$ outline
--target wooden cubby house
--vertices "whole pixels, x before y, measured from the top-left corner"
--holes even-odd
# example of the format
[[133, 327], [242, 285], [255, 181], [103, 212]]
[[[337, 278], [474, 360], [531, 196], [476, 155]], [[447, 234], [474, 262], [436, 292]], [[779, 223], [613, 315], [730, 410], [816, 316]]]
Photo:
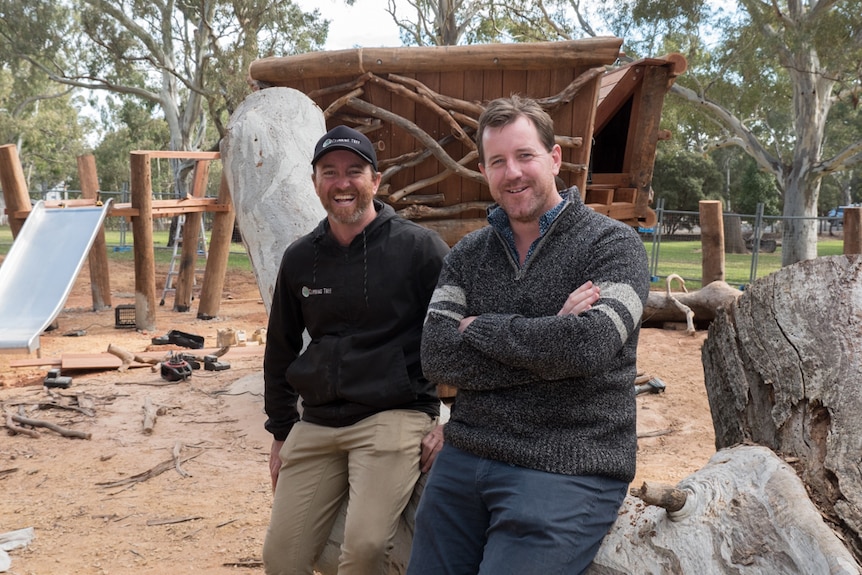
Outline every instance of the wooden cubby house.
[[383, 178], [380, 195], [406, 217], [436, 230], [451, 244], [470, 231], [486, 224], [484, 214], [492, 199], [477, 166], [475, 138], [477, 120], [487, 100], [515, 93], [538, 99], [555, 121], [557, 140], [564, 150], [561, 176], [568, 186], [577, 185], [585, 202], [598, 211], [636, 227], [655, 224], [655, 212], [650, 208], [651, 184], [657, 142], [662, 139], [659, 124], [664, 98], [675, 77], [685, 69], [685, 59], [678, 55], [619, 64], [621, 39], [609, 37], [557, 42], [431, 47], [363, 48], [259, 59], [250, 65], [249, 80], [257, 90], [279, 85], [302, 91], [323, 110], [328, 128], [344, 123], [365, 132], [376, 146]]

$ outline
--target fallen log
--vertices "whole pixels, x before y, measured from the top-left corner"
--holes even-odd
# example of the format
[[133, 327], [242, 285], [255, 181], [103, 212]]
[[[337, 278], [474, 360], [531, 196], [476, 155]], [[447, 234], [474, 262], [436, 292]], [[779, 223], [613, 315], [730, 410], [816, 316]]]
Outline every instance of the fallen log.
[[[695, 322], [710, 322], [715, 318], [717, 310], [728, 307], [740, 297], [743, 292], [722, 281], [714, 281], [693, 292], [670, 292], [670, 288], [665, 292], [653, 291], [649, 293], [643, 314], [642, 323], [650, 323], [684, 321], [688, 321], [686, 308], [692, 312], [691, 320]], [[684, 280], [682, 284], [684, 290]]]
[[148, 395], [145, 399], [143, 407], [143, 433], [148, 434], [152, 434], [159, 412], [158, 408], [153, 404], [151, 399]]

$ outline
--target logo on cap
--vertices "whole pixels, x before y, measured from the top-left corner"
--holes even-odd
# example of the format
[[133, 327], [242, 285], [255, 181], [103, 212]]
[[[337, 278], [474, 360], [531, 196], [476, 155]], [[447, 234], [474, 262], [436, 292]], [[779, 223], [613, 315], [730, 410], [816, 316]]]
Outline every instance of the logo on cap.
[[358, 146], [362, 144], [360, 140], [352, 138], [341, 138], [337, 139], [329, 138], [325, 140], [321, 146], [322, 148], [326, 148], [332, 145], [340, 143], [348, 144], [353, 144]]

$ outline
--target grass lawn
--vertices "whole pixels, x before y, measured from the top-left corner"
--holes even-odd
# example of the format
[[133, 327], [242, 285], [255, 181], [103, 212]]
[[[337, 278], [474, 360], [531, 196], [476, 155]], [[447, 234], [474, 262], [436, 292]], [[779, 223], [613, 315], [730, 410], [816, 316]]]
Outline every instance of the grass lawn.
[[[664, 287], [666, 277], [671, 274], [677, 274], [686, 280], [686, 288], [690, 291], [700, 288], [702, 275], [701, 244], [697, 241], [661, 241], [658, 253], [658, 263], [655, 274], [661, 279], [652, 285]], [[725, 281], [732, 285], [741, 287], [750, 282], [753, 254], [725, 254]], [[782, 256], [780, 246], [772, 253], [758, 253], [755, 280], [764, 277], [780, 269]], [[818, 256], [839, 255], [843, 253], [843, 240], [839, 238], [829, 238], [818, 241]], [[652, 256], [652, 243], [647, 241], [645, 245], [648, 255]]]

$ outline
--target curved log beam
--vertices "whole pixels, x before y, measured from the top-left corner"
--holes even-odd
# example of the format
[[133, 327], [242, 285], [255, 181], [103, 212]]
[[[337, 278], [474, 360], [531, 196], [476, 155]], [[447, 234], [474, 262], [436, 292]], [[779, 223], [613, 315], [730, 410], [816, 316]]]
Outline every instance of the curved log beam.
[[418, 104], [429, 108], [433, 111], [445, 122], [449, 125], [455, 138], [473, 149], [476, 149], [476, 145], [449, 113], [441, 107], [432, 99], [407, 89], [403, 86], [383, 79], [376, 75], [372, 75], [371, 81], [382, 86], [393, 93], [403, 97]]
[[577, 76], [569, 85], [556, 95], [536, 100], [550, 115], [560, 107], [569, 103], [573, 100], [584, 86], [592, 82], [597, 76], [601, 76], [605, 71], [605, 67], [597, 67], [589, 70]]
[[352, 98], [357, 98], [364, 94], [364, 90], [361, 88], [356, 88], [337, 99], [325, 109], [323, 113], [325, 119], [329, 119], [335, 115], [341, 108], [347, 105]]
[[471, 210], [486, 210], [493, 202], [485, 202], [477, 201], [475, 202], [465, 202], [455, 205], [437, 208], [424, 205], [413, 205], [400, 210], [397, 213], [405, 218], [413, 220], [434, 219], [454, 217]]
[[476, 118], [484, 111], [484, 107], [480, 104], [444, 95], [432, 90], [425, 84], [412, 78], [403, 76], [396, 74], [388, 74], [388, 78], [392, 81], [407, 85], [412, 87], [419, 93], [431, 99], [441, 107], [454, 110], [465, 114], [472, 119], [478, 125]]
[[[391, 202], [397, 202], [413, 192], [420, 190], [433, 184], [441, 181], [452, 175], [452, 170], [446, 169], [434, 176], [420, 180], [401, 189], [390, 195]], [[475, 160], [478, 156], [478, 150], [473, 150], [458, 162], [459, 166]]]
[[399, 126], [410, 134], [425, 146], [444, 166], [460, 176], [481, 183], [485, 183], [484, 177], [478, 172], [464, 168], [453, 160], [437, 143], [437, 142], [412, 122], [379, 107], [359, 99], [354, 98], [349, 101], [350, 106], [362, 112]]
[[336, 93], [347, 91], [351, 91], [358, 87], [362, 87], [374, 74], [370, 72], [366, 72], [352, 81], [315, 90], [308, 93], [307, 95], [310, 99], [314, 100], [320, 97]]

